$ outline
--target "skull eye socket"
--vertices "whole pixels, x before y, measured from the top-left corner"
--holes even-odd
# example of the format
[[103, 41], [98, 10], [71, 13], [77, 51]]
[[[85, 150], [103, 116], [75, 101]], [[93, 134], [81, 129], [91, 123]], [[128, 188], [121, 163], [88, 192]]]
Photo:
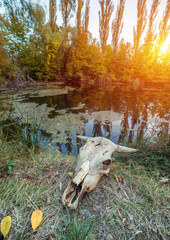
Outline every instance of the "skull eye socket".
[[112, 161], [111, 159], [108, 159], [104, 161], [103, 164], [106, 165], [110, 165]]

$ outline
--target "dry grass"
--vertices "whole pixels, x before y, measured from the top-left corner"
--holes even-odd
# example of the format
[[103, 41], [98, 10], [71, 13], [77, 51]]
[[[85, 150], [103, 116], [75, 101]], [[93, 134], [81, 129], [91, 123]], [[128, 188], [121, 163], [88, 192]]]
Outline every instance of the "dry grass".
[[[76, 219], [77, 224], [84, 222], [88, 224], [89, 220], [93, 219], [92, 231], [94, 232], [94, 239], [114, 240], [131, 239], [136, 240], [155, 239], [168, 239], [170, 231], [168, 220], [168, 184], [163, 184], [159, 183], [159, 178], [155, 177], [143, 168], [137, 165], [129, 164], [126, 166], [118, 161], [110, 172], [109, 177], [103, 177], [96, 190], [82, 199], [78, 208], [76, 211], [67, 210], [61, 203], [61, 197], [70, 179], [67, 172], [74, 171], [76, 162], [76, 158], [72, 156], [63, 157], [59, 153], [50, 151], [50, 154], [45, 153], [29, 155], [29, 168], [27, 161], [22, 161], [23, 155], [17, 155], [18, 166], [14, 168], [13, 172], [8, 176], [0, 178], [0, 220], [7, 215], [12, 216], [12, 226], [7, 239], [12, 240], [44, 240], [65, 239], [62, 234], [66, 227], [64, 223], [69, 223], [69, 219]], [[34, 234], [31, 229], [30, 219], [31, 213], [36, 209], [41, 209], [43, 213], [43, 221]], [[118, 178], [119, 182], [116, 181], [115, 174]], [[76, 227], [73, 223], [73, 228]]]

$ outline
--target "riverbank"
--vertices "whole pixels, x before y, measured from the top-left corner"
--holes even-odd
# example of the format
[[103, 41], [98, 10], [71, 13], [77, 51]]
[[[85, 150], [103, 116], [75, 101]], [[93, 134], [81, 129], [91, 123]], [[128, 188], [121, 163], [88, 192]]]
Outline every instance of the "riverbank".
[[[9, 214], [12, 218], [12, 226], [8, 235], [9, 240], [27, 239], [31, 240], [70, 239], [67, 235], [67, 231], [71, 231], [74, 235], [76, 231], [78, 236], [71, 239], [142, 239], [168, 239], [169, 234], [168, 223], [168, 202], [169, 198], [168, 191], [167, 174], [157, 168], [150, 167], [145, 162], [150, 150], [142, 148], [137, 154], [122, 155], [118, 154], [115, 155], [116, 160], [108, 177], [103, 177], [95, 191], [84, 197], [76, 211], [69, 210], [64, 207], [61, 202], [62, 195], [70, 179], [68, 172], [74, 172], [76, 163], [76, 156], [63, 156], [54, 148], [49, 148], [45, 153], [38, 150], [37, 154], [27, 148], [15, 141], [4, 141], [1, 133], [0, 150], [1, 159], [0, 192], [1, 199], [0, 204], [0, 220]], [[43, 221], [35, 232], [32, 231], [30, 221], [31, 212], [39, 208], [43, 213]], [[90, 236], [85, 238], [81, 235], [84, 230]], [[152, 147], [152, 156], [156, 156]], [[162, 154], [159, 148], [157, 156]]]

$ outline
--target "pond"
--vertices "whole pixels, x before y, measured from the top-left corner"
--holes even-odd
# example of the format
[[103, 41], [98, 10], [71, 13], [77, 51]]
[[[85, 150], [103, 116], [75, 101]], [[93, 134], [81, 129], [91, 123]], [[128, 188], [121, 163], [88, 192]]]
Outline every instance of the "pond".
[[0, 118], [1, 122], [6, 120], [7, 112], [7, 108], [10, 113], [11, 117], [22, 123], [26, 122], [30, 124], [37, 124], [39, 136], [43, 136], [44, 142], [44, 147], [50, 146], [54, 147], [63, 154], [68, 154], [70, 153], [77, 154], [80, 144], [76, 136], [78, 135], [93, 136], [91, 137], [100, 136], [105, 137], [116, 143], [127, 145], [148, 139], [151, 141], [161, 137], [166, 138], [169, 133], [169, 123], [170, 117], [169, 113], [170, 105], [170, 91], [167, 87], [143, 86], [137, 83], [129, 83], [127, 84], [119, 82], [120, 83], [105, 84], [105, 86], [85, 85], [77, 87], [66, 86], [64, 83], [56, 84], [51, 84], [48, 88], [44, 88], [37, 90], [22, 91], [16, 94], [0, 93]]

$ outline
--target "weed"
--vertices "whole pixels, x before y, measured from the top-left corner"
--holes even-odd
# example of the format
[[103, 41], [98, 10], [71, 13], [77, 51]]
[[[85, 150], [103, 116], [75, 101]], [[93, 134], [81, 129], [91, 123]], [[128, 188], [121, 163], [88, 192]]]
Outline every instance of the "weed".
[[[158, 240], [161, 238], [166, 240], [169, 233], [168, 214], [168, 184], [160, 184], [159, 179], [154, 177], [150, 172], [136, 164], [130, 163], [127, 168], [120, 161], [115, 162], [116, 168], [110, 172], [109, 177], [103, 177], [97, 188], [94, 192], [90, 193], [88, 198], [82, 199], [76, 212], [69, 211], [62, 206], [61, 199], [64, 190], [69, 181], [68, 172], [74, 170], [75, 160], [72, 156], [63, 157], [60, 153], [51, 154], [41, 153], [34, 162], [34, 166], [30, 168], [25, 161], [25, 167], [15, 167], [15, 174], [9, 176], [5, 178], [0, 178], [0, 194], [1, 198], [0, 203], [0, 220], [9, 214], [12, 218], [12, 226], [9, 234], [9, 238], [14, 240], [23, 239], [36, 240], [53, 238], [58, 240], [79, 239], [77, 240], [94, 239], [130, 239], [134, 240], [151, 239]], [[42, 222], [34, 234], [31, 229], [30, 220], [31, 213], [36, 209], [41, 209], [44, 215]], [[115, 182], [114, 174], [123, 180], [122, 182]], [[50, 165], [54, 167], [54, 171], [44, 170], [43, 165], [50, 169]], [[24, 162], [25, 154], [19, 157], [20, 162]]]
[[8, 140], [16, 141], [20, 143], [28, 149], [36, 153], [41, 149], [41, 146], [43, 142], [43, 137], [39, 129], [39, 127], [37, 123], [36, 124], [36, 119], [35, 122], [33, 124], [29, 124], [26, 120], [26, 122], [21, 124], [19, 121], [19, 119], [15, 119], [15, 120], [9, 115], [7, 120], [3, 123], [1, 123], [1, 146], [3, 143], [5, 138]]
[[163, 142], [159, 141], [159, 139], [158, 138], [157, 143], [149, 142], [149, 139], [146, 138], [144, 142], [140, 143], [139, 142], [137, 147], [140, 151], [136, 153], [129, 156], [129, 154], [118, 154], [116, 155], [117, 159], [118, 160], [127, 165], [133, 163], [133, 165], [144, 167], [147, 170], [151, 172], [153, 176], [157, 177], [161, 175], [166, 175], [170, 173], [169, 168], [170, 170], [169, 153], [169, 148], [168, 144], [167, 139]]
[[13, 168], [13, 167], [18, 165], [15, 161], [11, 160], [8, 160], [6, 164], [5, 163], [0, 165], [0, 169], [5, 168], [9, 169], [8, 170], [8, 173], [12, 172]]
[[93, 226], [93, 218], [89, 216], [86, 220], [80, 219], [77, 218], [76, 211], [73, 218], [72, 219], [67, 209], [67, 221], [65, 218], [64, 223], [64, 230], [61, 231], [61, 238], [59, 239], [68, 240], [83, 240], [94, 239]]

